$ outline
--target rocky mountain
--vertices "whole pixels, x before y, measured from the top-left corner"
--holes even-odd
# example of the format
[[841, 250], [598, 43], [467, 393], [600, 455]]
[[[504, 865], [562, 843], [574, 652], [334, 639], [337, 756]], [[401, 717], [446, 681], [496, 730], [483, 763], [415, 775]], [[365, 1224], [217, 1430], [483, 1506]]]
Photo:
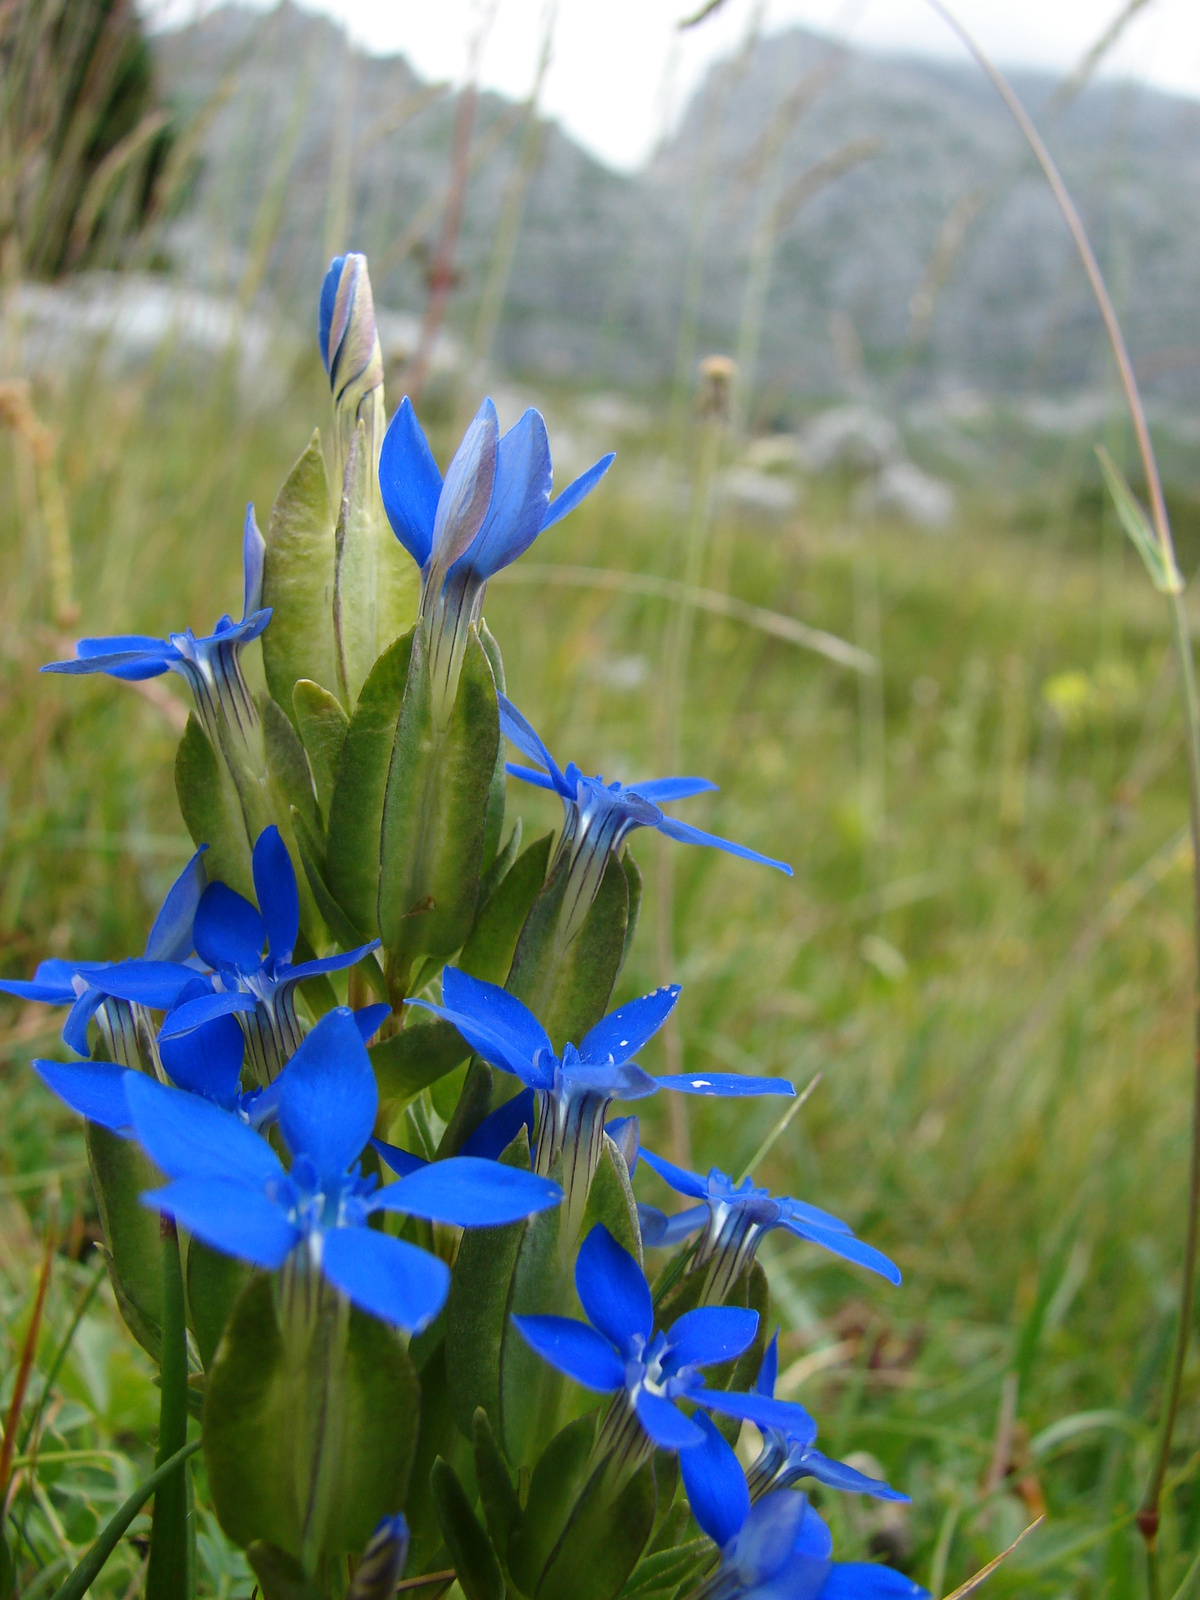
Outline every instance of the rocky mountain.
[[[1075, 390], [1104, 373], [1098, 323], [1055, 207], [993, 92], [971, 69], [857, 52], [799, 30], [767, 38], [708, 76], [671, 140], [638, 175], [609, 172], [550, 123], [539, 126], [495, 355], [510, 372], [543, 382], [662, 391], [682, 358], [718, 348], [750, 359], [759, 416], [786, 415], [806, 396], [885, 391], [895, 398], [977, 389]], [[195, 165], [189, 194], [167, 240], [174, 267], [196, 286], [253, 295], [263, 287], [296, 316], [308, 317], [321, 269], [335, 247], [367, 250], [380, 304], [419, 313], [447, 181], [455, 106], [449, 92], [421, 84], [401, 57], [374, 58], [352, 48], [335, 24], [285, 3], [266, 15], [231, 6], [154, 40], [160, 77]], [[1171, 399], [1200, 394], [1200, 104], [1121, 84], [1091, 86], [1059, 113], [1048, 78], [1022, 74], [1016, 87], [1042, 121], [1109, 273], [1149, 383]], [[488, 94], [480, 99], [449, 322], [469, 347], [528, 137], [525, 109]]]

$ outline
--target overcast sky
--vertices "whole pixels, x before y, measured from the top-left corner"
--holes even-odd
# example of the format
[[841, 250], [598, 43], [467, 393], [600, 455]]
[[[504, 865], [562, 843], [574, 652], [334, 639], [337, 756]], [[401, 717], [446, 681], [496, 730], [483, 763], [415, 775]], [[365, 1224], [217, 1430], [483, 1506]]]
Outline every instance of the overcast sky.
[[[302, 3], [342, 20], [358, 42], [374, 52], [402, 52], [421, 76], [459, 81], [465, 73], [471, 39], [486, 29], [481, 66], [482, 83], [517, 98], [530, 92], [547, 26], [552, 29], [552, 58], [542, 89], [542, 109], [611, 166], [630, 169], [645, 159], [712, 61], [736, 48], [758, 13], [767, 33], [800, 22], [866, 46], [962, 60], [962, 48], [924, 0], [728, 0], [710, 20], [681, 35], [676, 23], [692, 9], [691, 0], [313, 0]], [[1128, 0], [954, 0], [954, 10], [989, 52], [1003, 64], [1041, 66], [1061, 73], [1070, 69], [1125, 8]], [[1106, 62], [1105, 69], [1200, 98], [1200, 0], [1147, 0]], [[166, 19], [186, 20], [210, 0], [147, 0], [148, 9]]]

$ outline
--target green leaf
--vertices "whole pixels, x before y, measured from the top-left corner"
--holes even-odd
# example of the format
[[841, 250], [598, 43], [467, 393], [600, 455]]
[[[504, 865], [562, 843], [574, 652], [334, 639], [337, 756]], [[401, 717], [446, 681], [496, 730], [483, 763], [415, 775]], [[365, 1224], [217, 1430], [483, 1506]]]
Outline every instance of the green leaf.
[[258, 1581], [262, 1600], [324, 1600], [321, 1591], [309, 1579], [299, 1561], [277, 1547], [264, 1541], [255, 1541], [247, 1548], [246, 1557]]
[[272, 609], [272, 619], [261, 640], [268, 691], [289, 717], [293, 716], [293, 685], [302, 678], [325, 684], [337, 683], [332, 614], [334, 583], [334, 526], [319, 433], [315, 431], [307, 448], [294, 465], [272, 507], [266, 538], [262, 604]]
[[251, 851], [241, 803], [228, 771], [193, 711], [177, 750], [174, 773], [176, 790], [184, 821], [196, 846], [207, 844], [206, 872], [210, 881], [221, 881], [253, 902], [254, 894], [251, 867]]
[[439, 1342], [420, 1369], [421, 1413], [410, 1488], [404, 1509], [410, 1527], [411, 1541], [407, 1566], [410, 1572], [419, 1573], [426, 1570], [442, 1544], [442, 1536], [434, 1513], [430, 1477], [435, 1459], [452, 1451], [455, 1435], [446, 1377], [444, 1342]]
[[416, 956], [445, 958], [461, 947], [470, 932], [478, 904], [488, 789], [499, 743], [499, 717], [492, 672], [474, 629], [468, 635], [455, 703], [444, 731], [435, 731], [431, 709], [431, 689], [424, 636], [418, 631], [392, 753], [381, 832], [378, 913], [379, 934], [404, 983]]
[[[505, 741], [501, 739], [498, 743], [488, 794], [482, 864], [485, 874], [496, 859], [503, 831], [507, 777]], [[498, 694], [506, 693], [504, 670], [499, 645], [481, 618], [478, 629], [479, 637], [492, 672], [495, 687]]]
[[568, 1040], [577, 1044], [606, 1011], [624, 951], [628, 922], [629, 892], [625, 873], [618, 859], [609, 857], [597, 895], [577, 936], [564, 948], [560, 942], [559, 925], [568, 864], [564, 855], [535, 900], [520, 935], [506, 987], [536, 1013], [559, 1053]]
[[[413, 1367], [393, 1330], [341, 1302], [328, 1287], [296, 1282], [292, 1293], [278, 1300], [270, 1277], [257, 1273], [236, 1303], [207, 1381], [204, 1418], [205, 1457], [214, 1505], [223, 1530], [240, 1547], [261, 1539], [298, 1558], [311, 1573], [318, 1559], [362, 1549], [379, 1520], [404, 1503], [419, 1419], [419, 1388]], [[308, 1317], [304, 1307], [315, 1300], [319, 1309]]]
[[196, 1440], [187, 1444], [159, 1467], [132, 1492], [105, 1525], [103, 1530], [65, 1581], [54, 1593], [51, 1600], [83, 1600], [134, 1519], [148, 1500], [183, 1467], [187, 1460], [201, 1448], [201, 1441]]
[[[476, 1410], [483, 1409], [494, 1432], [503, 1437], [501, 1414], [501, 1355], [508, 1324], [510, 1286], [528, 1223], [523, 1221], [502, 1227], [465, 1230], [458, 1250], [446, 1308], [446, 1373], [454, 1419], [464, 1435], [471, 1438]], [[529, 1168], [528, 1152], [517, 1139], [501, 1157], [506, 1164]]]
[[[162, 1468], [187, 1442], [188, 1408], [188, 1367], [184, 1287], [179, 1242], [174, 1222], [163, 1217], [159, 1219], [162, 1286], [159, 1425], [155, 1465]], [[195, 1594], [195, 1518], [189, 1515], [189, 1486], [186, 1468], [170, 1477], [155, 1494], [145, 1588], [145, 1600], [186, 1600]]]
[[493, 1085], [493, 1069], [486, 1063], [475, 1057], [469, 1066], [460, 1096], [437, 1149], [436, 1159], [446, 1159], [457, 1155], [461, 1148], [486, 1118], [491, 1108]]
[[476, 1515], [454, 1471], [443, 1458], [438, 1457], [430, 1474], [434, 1509], [453, 1563], [459, 1584], [467, 1600], [504, 1600], [505, 1583], [500, 1564], [486, 1531]]
[[104, 1239], [106, 1260], [121, 1314], [135, 1339], [157, 1362], [161, 1345], [162, 1270], [158, 1216], [141, 1204], [140, 1194], [161, 1185], [162, 1175], [138, 1144], [89, 1121], [85, 1126], [85, 1142]]
[[[507, 1456], [515, 1467], [533, 1464], [546, 1438], [553, 1434], [562, 1419], [563, 1397], [567, 1379], [532, 1351], [511, 1320], [511, 1315], [545, 1314], [566, 1316], [576, 1311], [572, 1258], [561, 1239], [562, 1207], [537, 1214], [527, 1222], [518, 1252], [501, 1332], [500, 1415], [502, 1437]], [[549, 1176], [561, 1182], [561, 1166], [556, 1166]]]
[[320, 822], [313, 782], [304, 747], [288, 717], [275, 701], [266, 696], [257, 696], [256, 701], [263, 727], [269, 792], [285, 838], [290, 830], [290, 810], [297, 809], [311, 830], [319, 834]]
[[623, 968], [628, 957], [636, 933], [643, 896], [643, 877], [628, 847], [619, 859], [626, 878], [628, 897], [627, 922], [621, 957], [619, 970]]
[[604, 1133], [599, 1164], [589, 1192], [581, 1236], [585, 1238], [595, 1224], [602, 1223], [619, 1244], [633, 1255], [644, 1268], [644, 1260], [637, 1207], [626, 1162], [613, 1140]]
[[381, 824], [397, 722], [405, 693], [414, 636], [411, 630], [380, 657], [368, 678], [350, 720], [340, 756], [330, 804], [324, 876], [332, 895], [362, 939], [374, 937], [378, 931]]
[[544, 1570], [536, 1592], [536, 1600], [614, 1600], [636, 1566], [653, 1530], [657, 1494], [652, 1464], [648, 1461], [622, 1485], [612, 1482], [613, 1472], [602, 1468], [596, 1472], [575, 1509]]
[[309, 679], [299, 679], [293, 692], [293, 707], [296, 724], [310, 765], [321, 817], [325, 821], [329, 820], [332, 795], [340, 757], [350, 721], [348, 714], [334, 694]]
[[480, 887], [479, 905], [482, 910], [503, 881], [519, 854], [522, 840], [523, 828], [522, 819], [517, 817], [507, 840], [481, 878]]
[[370, 1047], [369, 1052], [375, 1071], [380, 1098], [382, 1104], [406, 1101], [465, 1061], [470, 1054], [470, 1048], [450, 1024], [439, 1019], [429, 1024], [410, 1024], [390, 1038]]
[[314, 835], [299, 812], [292, 811], [291, 822], [297, 850], [305, 878], [317, 909], [330, 933], [343, 949], [349, 950], [364, 942], [328, 887], [323, 870], [324, 854], [319, 837]]
[[502, 1564], [507, 1564], [510, 1540], [522, 1514], [518, 1495], [484, 1409], [476, 1408], [473, 1423], [474, 1459], [477, 1487], [491, 1539]]
[[590, 1477], [596, 1429], [594, 1417], [586, 1416], [567, 1425], [549, 1442], [533, 1469], [528, 1494], [519, 1526], [513, 1531], [509, 1544], [509, 1564], [515, 1583], [527, 1595], [535, 1595], [544, 1570]]
[[686, 1543], [678, 1541], [690, 1518], [688, 1506], [672, 1507], [671, 1543], [645, 1556], [621, 1591], [622, 1600], [654, 1594], [672, 1594], [692, 1573], [698, 1578], [703, 1567], [712, 1564], [717, 1557], [713, 1545], [708, 1539], [693, 1540]]
[[1118, 516], [1128, 536], [1141, 557], [1154, 587], [1162, 593], [1177, 594], [1183, 592], [1184, 584], [1176, 564], [1173, 550], [1163, 548], [1152, 527], [1150, 521], [1115, 462], [1103, 446], [1096, 446], [1096, 453]]
[[535, 900], [544, 885], [550, 852], [554, 839], [553, 834], [546, 834], [534, 842], [519, 856], [482, 907], [471, 933], [458, 958], [457, 965], [472, 976], [502, 986], [508, 977], [519, 936]]
[[360, 420], [350, 442], [335, 537], [335, 573], [333, 623], [340, 684], [344, 685], [347, 705], [354, 705], [377, 659], [415, 621], [419, 586], [418, 569], [396, 538], [384, 516], [376, 478], [376, 458]]
[[252, 1275], [251, 1267], [237, 1259], [214, 1250], [193, 1236], [188, 1245], [186, 1282], [190, 1316], [189, 1324], [193, 1331], [203, 1367], [209, 1370], [233, 1306]]

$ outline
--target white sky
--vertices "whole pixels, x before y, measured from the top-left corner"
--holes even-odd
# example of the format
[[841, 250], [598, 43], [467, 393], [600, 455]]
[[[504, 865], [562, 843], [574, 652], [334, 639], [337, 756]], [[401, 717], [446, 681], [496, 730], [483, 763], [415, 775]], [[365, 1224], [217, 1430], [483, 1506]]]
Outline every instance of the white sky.
[[[736, 49], [759, 6], [768, 33], [799, 22], [868, 47], [963, 60], [963, 48], [924, 0], [728, 0], [713, 18], [681, 36], [675, 24], [695, 8], [690, 0], [358, 0], [302, 0], [302, 4], [340, 19], [359, 43], [376, 53], [402, 52], [421, 76], [439, 80], [462, 79], [471, 39], [491, 16], [481, 67], [482, 83], [515, 98], [529, 94], [548, 18], [553, 13], [552, 59], [542, 90], [541, 108], [607, 164], [628, 170], [646, 158], [713, 60]], [[998, 62], [1068, 71], [1124, 8], [1127, 0], [953, 0], [956, 13]], [[1106, 62], [1105, 73], [1131, 76], [1200, 99], [1200, 0], [1147, 0]], [[144, 0], [152, 15], [181, 22], [208, 6], [209, 0]]]

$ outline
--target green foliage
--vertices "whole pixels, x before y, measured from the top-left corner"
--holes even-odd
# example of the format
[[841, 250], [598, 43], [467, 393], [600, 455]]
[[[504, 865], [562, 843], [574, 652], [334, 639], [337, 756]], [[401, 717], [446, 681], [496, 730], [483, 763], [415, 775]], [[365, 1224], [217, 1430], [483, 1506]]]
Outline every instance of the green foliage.
[[315, 430], [308, 446], [297, 460], [274, 501], [265, 537], [262, 605], [272, 608], [272, 621], [263, 637], [263, 663], [269, 692], [278, 705], [293, 717], [293, 690], [300, 679], [329, 687], [338, 685], [332, 613], [334, 582], [334, 526], [319, 432]]
[[186, 728], [176, 753], [174, 772], [180, 811], [195, 845], [208, 845], [209, 869], [214, 880], [225, 882], [243, 896], [254, 899], [250, 860], [251, 849], [239, 797], [233, 782], [196, 715], [189, 712]]
[[434, 1463], [431, 1475], [433, 1504], [459, 1583], [467, 1600], [504, 1600], [505, 1584], [499, 1561], [490, 1541], [452, 1467], [440, 1457]]
[[103, 1232], [105, 1258], [117, 1302], [127, 1327], [146, 1352], [158, 1360], [161, 1342], [161, 1310], [163, 1299], [162, 1265], [158, 1217], [141, 1203], [141, 1194], [158, 1183], [161, 1177], [154, 1165], [137, 1144], [95, 1124], [87, 1124], [85, 1135], [88, 1160]]

